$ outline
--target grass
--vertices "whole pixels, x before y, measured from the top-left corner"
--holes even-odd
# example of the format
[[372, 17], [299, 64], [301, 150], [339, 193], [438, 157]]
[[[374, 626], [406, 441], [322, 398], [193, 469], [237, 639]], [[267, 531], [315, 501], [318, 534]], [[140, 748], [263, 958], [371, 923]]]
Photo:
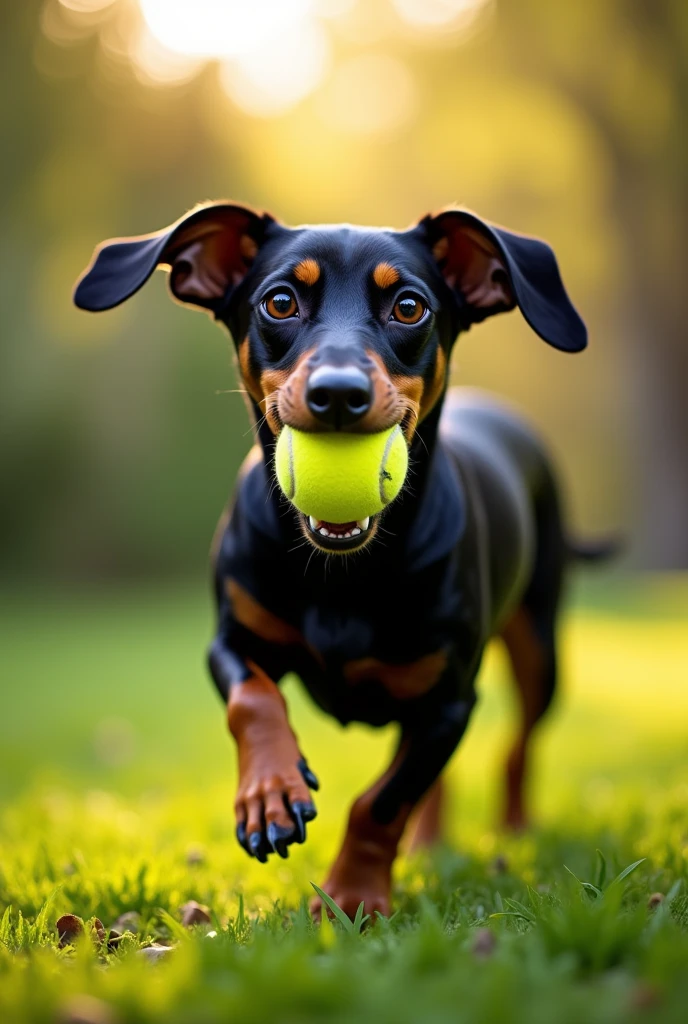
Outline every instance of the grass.
[[[500, 651], [490, 651], [481, 681], [481, 705], [450, 771], [452, 802], [450, 843], [431, 857], [402, 858], [396, 878], [396, 915], [371, 927], [310, 923], [304, 903], [322, 878], [342, 833], [346, 805], [386, 763], [394, 733], [337, 727], [310, 708], [293, 679], [286, 684], [293, 720], [322, 786], [308, 842], [285, 861], [262, 866], [248, 860], [233, 840], [234, 757], [202, 660], [212, 618], [202, 585], [163, 592], [143, 589], [112, 594], [6, 594], [0, 598], [3, 693], [0, 737], [0, 1022], [84, 1020], [210, 1024], [215, 1021], [476, 1022], [685, 1021], [688, 1004], [688, 679], [688, 579], [590, 586], [576, 595], [563, 633], [564, 675], [559, 704], [538, 740], [533, 795], [538, 827], [524, 836], [507, 837], [495, 830], [501, 765], [512, 725], [511, 693]], [[112, 949], [90, 936], [90, 919], [97, 917], [109, 928], [121, 913], [139, 912], [136, 931]], [[213, 936], [179, 926], [179, 908], [191, 898], [211, 908]], [[58, 948], [55, 921], [67, 911], [87, 921], [86, 935], [74, 947]], [[156, 965], [138, 951], [157, 939], [178, 944]], [[666, 898], [651, 910], [647, 898], [658, 891]]]

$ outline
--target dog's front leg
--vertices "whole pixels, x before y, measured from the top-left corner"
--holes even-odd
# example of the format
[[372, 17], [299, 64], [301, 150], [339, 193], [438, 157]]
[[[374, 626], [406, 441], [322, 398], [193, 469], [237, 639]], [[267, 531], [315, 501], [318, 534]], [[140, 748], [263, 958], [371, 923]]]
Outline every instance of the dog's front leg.
[[286, 703], [276, 684], [252, 660], [236, 658], [223, 644], [216, 642], [210, 656], [211, 671], [222, 690], [227, 693], [228, 725], [237, 745], [239, 781], [235, 805], [237, 839], [247, 853], [264, 863], [273, 850], [282, 857], [288, 857], [288, 846], [293, 842], [303, 842], [306, 837], [306, 823], [314, 819], [317, 813], [308, 788], [318, 789], [318, 782], [300, 751], [296, 737], [288, 721]]
[[[354, 917], [359, 904], [363, 901], [366, 914], [390, 916], [392, 868], [405, 827], [414, 807], [437, 778], [456, 748], [465, 730], [474, 701], [470, 699], [442, 704], [431, 711], [419, 714], [417, 721], [402, 728], [401, 741], [391, 765], [380, 779], [354, 803], [351, 810], [344, 842], [323, 888], [350, 917]], [[321, 902], [319, 898], [311, 902], [311, 913], [320, 914]]]

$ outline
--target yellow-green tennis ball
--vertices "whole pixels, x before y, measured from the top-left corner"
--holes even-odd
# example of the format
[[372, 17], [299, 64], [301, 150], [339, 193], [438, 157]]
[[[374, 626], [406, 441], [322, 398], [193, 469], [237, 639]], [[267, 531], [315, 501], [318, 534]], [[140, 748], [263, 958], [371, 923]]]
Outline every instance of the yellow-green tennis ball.
[[278, 482], [286, 497], [304, 514], [325, 522], [346, 523], [366, 518], [382, 511], [400, 492], [406, 476], [408, 465], [408, 450], [401, 428], [397, 425], [388, 430], [372, 434], [359, 434], [342, 432], [310, 433], [300, 431], [284, 426], [276, 444], [275, 463]]

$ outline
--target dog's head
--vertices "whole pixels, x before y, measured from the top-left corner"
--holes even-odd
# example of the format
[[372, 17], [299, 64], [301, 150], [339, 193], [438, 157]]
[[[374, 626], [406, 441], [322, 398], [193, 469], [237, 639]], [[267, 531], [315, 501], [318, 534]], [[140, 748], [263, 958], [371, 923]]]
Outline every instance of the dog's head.
[[[552, 250], [543, 242], [490, 226], [469, 212], [449, 208], [404, 231], [337, 226], [288, 228], [266, 215], [235, 204], [218, 203], [198, 208], [167, 229], [154, 234], [102, 243], [76, 288], [74, 300], [80, 308], [98, 312], [118, 305], [137, 291], [158, 266], [168, 270], [171, 293], [180, 302], [207, 310], [228, 326], [236, 343], [241, 376], [258, 413], [275, 436], [285, 424], [303, 431], [379, 432], [399, 423], [409, 445], [418, 426], [436, 406], [446, 387], [450, 349], [458, 333], [476, 322], [517, 306], [539, 337], [560, 350], [575, 352], [586, 347], [586, 328], [566, 295]], [[325, 524], [329, 537], [322, 536], [319, 525], [302, 517], [304, 533], [315, 545], [330, 551], [350, 551], [366, 545], [378, 527], [375, 517], [352, 534], [352, 524]]]

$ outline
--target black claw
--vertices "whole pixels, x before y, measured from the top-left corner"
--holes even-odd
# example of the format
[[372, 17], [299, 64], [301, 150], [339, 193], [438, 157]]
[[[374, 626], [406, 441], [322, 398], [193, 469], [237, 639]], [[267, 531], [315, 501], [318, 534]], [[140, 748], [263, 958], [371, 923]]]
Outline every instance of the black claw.
[[303, 758], [299, 760], [298, 765], [297, 765], [305, 781], [310, 788], [316, 791], [319, 790], [320, 786], [318, 779], [308, 766], [307, 761]]
[[292, 815], [295, 821], [297, 832], [297, 837], [296, 841], [300, 843], [304, 842], [306, 838], [306, 828], [303, 813], [303, 804], [296, 801], [291, 807]]
[[306, 840], [306, 822], [313, 820], [316, 816], [317, 812], [313, 804], [301, 802], [295, 802], [291, 807], [292, 814], [295, 820], [298, 834], [297, 842], [302, 843]]
[[273, 822], [268, 824], [267, 831], [267, 839], [275, 852], [284, 859], [289, 858], [288, 845], [294, 833], [294, 829], [281, 826]]
[[250, 857], [252, 855], [247, 844], [246, 825], [243, 821], [236, 826], [236, 837], [239, 844], [247, 853]]
[[302, 804], [303, 808], [304, 821], [310, 821], [314, 820], [317, 816], [317, 810], [314, 804], [310, 803]]
[[265, 863], [267, 860], [267, 856], [263, 848], [262, 835], [260, 832], [255, 832], [250, 835], [248, 840], [250, 851], [261, 863]]

